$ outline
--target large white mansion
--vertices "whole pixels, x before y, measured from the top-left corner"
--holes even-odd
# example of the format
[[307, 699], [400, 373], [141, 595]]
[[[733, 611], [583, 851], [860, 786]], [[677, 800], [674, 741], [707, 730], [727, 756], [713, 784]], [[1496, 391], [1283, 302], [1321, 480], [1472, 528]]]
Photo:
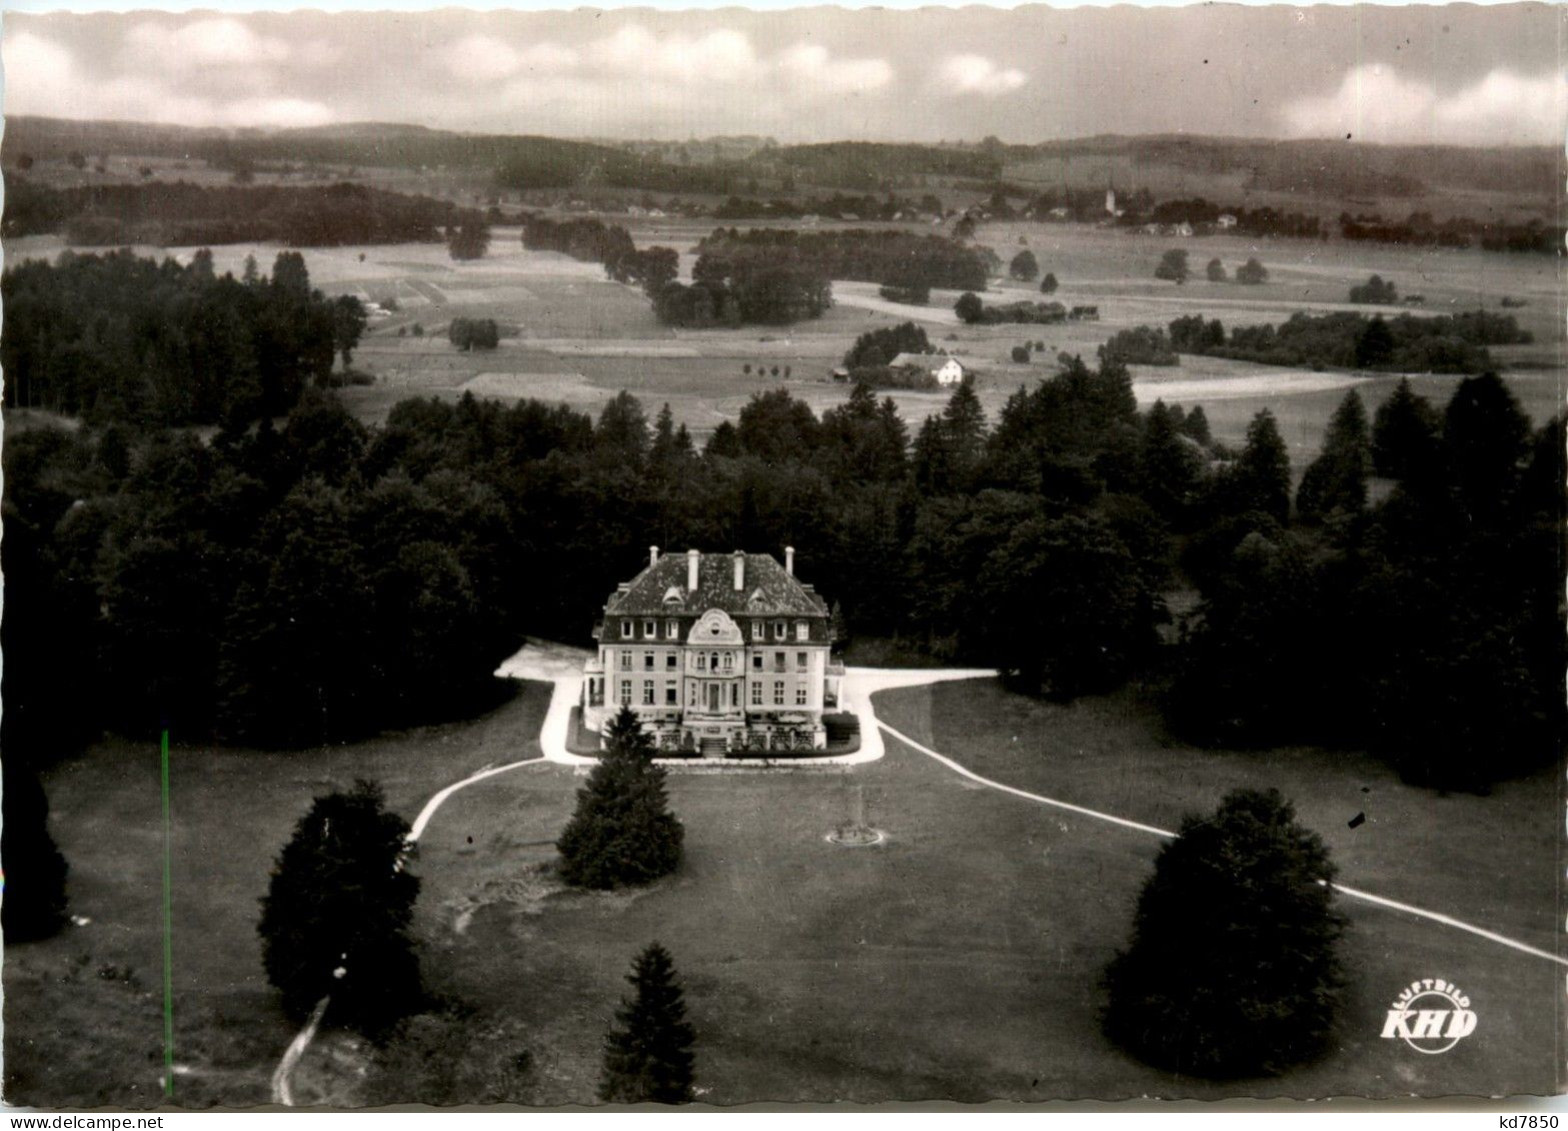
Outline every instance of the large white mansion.
[[794, 578], [794, 550], [786, 547], [784, 565], [770, 555], [745, 553], [665, 555], [652, 546], [647, 567], [610, 597], [595, 631], [597, 654], [585, 663], [582, 697], [583, 722], [599, 733], [624, 703], [636, 711], [663, 750], [718, 756], [733, 750], [796, 750], [825, 745], [822, 713], [838, 707], [842, 667], [831, 659], [832, 630], [828, 606], [812, 587]]

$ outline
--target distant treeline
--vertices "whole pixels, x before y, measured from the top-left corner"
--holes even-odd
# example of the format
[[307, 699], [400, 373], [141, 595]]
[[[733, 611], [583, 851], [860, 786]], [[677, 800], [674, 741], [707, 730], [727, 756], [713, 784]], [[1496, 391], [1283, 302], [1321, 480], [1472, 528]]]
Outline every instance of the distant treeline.
[[0, 281], [6, 318], [0, 349], [6, 407], [39, 407], [93, 421], [154, 425], [232, 423], [288, 412], [308, 384], [327, 385], [336, 352], [352, 351], [364, 329], [365, 313], [357, 298], [329, 300], [311, 289], [304, 261], [296, 251], [279, 254], [270, 278], [248, 272], [244, 280], [214, 275], [211, 252], [200, 251], [188, 267], [119, 252], [100, 255], [62, 254], [54, 264], [34, 260], [7, 269]]
[[440, 241], [444, 226], [462, 222], [469, 215], [451, 203], [345, 183], [326, 186], [235, 186], [205, 187], [182, 182], [103, 185], [58, 189], [36, 185], [19, 176], [7, 177], [3, 232], [8, 237], [58, 232], [73, 244], [84, 246], [188, 246], [270, 242], [305, 247]]
[[812, 184], [848, 189], [877, 189], [893, 181], [914, 176], [954, 176], [994, 180], [1002, 173], [1002, 158], [997, 152], [987, 149], [943, 147], [926, 145], [855, 142], [837, 142], [770, 148], [749, 159], [749, 166], [780, 169]]
[[917, 200], [889, 194], [881, 197], [866, 195], [855, 196], [836, 193], [829, 197], [807, 197], [801, 200], [776, 197], [764, 200], [731, 196], [713, 211], [713, 216], [719, 220], [796, 219], [809, 216], [843, 220], [876, 220], [929, 219], [944, 216], [944, 206], [940, 198], [928, 193]]
[[670, 279], [658, 282], [651, 279], [645, 284], [658, 319], [665, 324], [694, 327], [752, 324], [783, 325], [818, 317], [833, 304], [829, 278], [818, 266], [787, 250], [767, 250], [757, 247], [733, 246], [701, 254], [694, 267], [691, 286]]
[[885, 230], [852, 229], [817, 232], [792, 230], [720, 228], [716, 229], [698, 245], [702, 254], [733, 257], [744, 252], [786, 258], [820, 272], [826, 278], [908, 286], [920, 284], [933, 288], [984, 291], [987, 281], [987, 263], [976, 251], [946, 237]]
[[1439, 246], [1457, 248], [1476, 246], [1492, 251], [1518, 252], [1563, 255], [1566, 229], [1560, 225], [1547, 225], [1536, 219], [1520, 223], [1480, 221], [1458, 216], [1437, 222], [1429, 212], [1413, 212], [1403, 221], [1385, 219], [1379, 215], [1341, 214], [1339, 222], [1342, 237], [1347, 240], [1379, 242], [1413, 246]]
[[1176, 319], [1169, 326], [1169, 339], [1178, 352], [1202, 354], [1273, 365], [1318, 368], [1354, 368], [1399, 372], [1478, 373], [1493, 366], [1488, 345], [1528, 344], [1533, 336], [1519, 329], [1514, 316], [1477, 311], [1428, 317], [1403, 314], [1387, 320], [1344, 311], [1319, 315], [1296, 313], [1282, 324], [1234, 327], [1227, 337], [1221, 322], [1194, 315]]

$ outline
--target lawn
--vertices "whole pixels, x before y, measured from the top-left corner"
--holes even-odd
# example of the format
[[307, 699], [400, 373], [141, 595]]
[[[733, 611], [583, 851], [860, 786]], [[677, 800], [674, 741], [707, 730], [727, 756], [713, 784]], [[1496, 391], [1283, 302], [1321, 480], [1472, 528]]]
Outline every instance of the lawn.
[[[1097, 974], [1126, 937], [1134, 901], [1159, 844], [1153, 838], [987, 791], [893, 740], [883, 761], [849, 771], [670, 773], [671, 803], [686, 827], [686, 856], [678, 874], [641, 892], [603, 895], [563, 891], [548, 867], [581, 777], [546, 763], [488, 779], [454, 795], [429, 824], [413, 866], [424, 882], [415, 920], [428, 984], [441, 995], [477, 1006], [476, 1026], [511, 1034], [533, 1057], [519, 1094], [540, 1105], [592, 1101], [600, 1041], [636, 951], [655, 938], [673, 951], [699, 1038], [699, 1082], [706, 1102], [1045, 1099], [1070, 1097], [1479, 1094], [1555, 1090], [1555, 966], [1380, 908], [1349, 905], [1348, 997], [1334, 1048], [1323, 1060], [1276, 1079], [1217, 1084], [1178, 1078], [1132, 1061], [1099, 1035]], [[891, 724], [996, 779], [1160, 825], [1240, 784], [1279, 784], [1330, 843], [1347, 883], [1457, 915], [1545, 947], [1554, 945], [1555, 790], [1548, 776], [1503, 786], [1491, 797], [1445, 797], [1408, 788], [1362, 757], [1287, 750], [1267, 755], [1209, 754], [1163, 743], [1149, 713], [1124, 696], [1062, 708], [1016, 697], [985, 680], [881, 693], [877, 708]], [[271, 858], [312, 795], [363, 774], [383, 781], [393, 806], [410, 817], [433, 790], [479, 767], [530, 756], [548, 689], [536, 684], [482, 719], [300, 755], [182, 750], [175, 755], [175, 927], [178, 1100], [194, 1105], [263, 1103], [269, 1071], [292, 1033], [261, 973], [253, 922]], [[153, 1102], [160, 1064], [157, 772], [154, 751], [111, 742], [62, 767], [49, 779], [57, 835], [72, 865], [72, 910], [94, 921], [50, 942], [11, 950], [6, 965], [8, 1099], [46, 1104]], [[1423, 1057], [1377, 1033], [1397, 988], [1420, 976], [1454, 979], [1473, 997], [1478, 1031], [1445, 1057]], [[297, 1078], [301, 1099], [367, 1102], [365, 1045], [327, 1032]], [[880, 847], [842, 848], [824, 838], [852, 812], [851, 787], [863, 791], [868, 822], [889, 834]], [[130, 984], [99, 974], [107, 967], [135, 968]], [[1345, 822], [1362, 810], [1369, 820], [1353, 832]]]
[[[173, 971], [177, 1103], [193, 1106], [265, 1104], [272, 1067], [294, 1033], [264, 978], [255, 926], [273, 860], [313, 797], [362, 776], [382, 783], [391, 807], [411, 819], [435, 790], [485, 765], [534, 756], [549, 689], [532, 684], [477, 721], [421, 728], [352, 745], [288, 753], [175, 745], [171, 752]], [[158, 1102], [163, 1062], [161, 890], [162, 845], [157, 744], [105, 741], [56, 767], [47, 777], [52, 830], [70, 864], [70, 911], [91, 921], [44, 942], [7, 947], [4, 968], [6, 1102], [53, 1106], [143, 1106]]]

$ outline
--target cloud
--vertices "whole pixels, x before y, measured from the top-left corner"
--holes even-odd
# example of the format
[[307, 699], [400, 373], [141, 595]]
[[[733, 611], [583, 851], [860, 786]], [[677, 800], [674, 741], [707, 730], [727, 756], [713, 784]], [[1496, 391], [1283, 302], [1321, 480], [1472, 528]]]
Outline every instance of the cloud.
[[797, 93], [808, 94], [813, 91], [829, 94], [855, 93], [872, 90], [888, 85], [894, 79], [894, 70], [886, 60], [878, 58], [834, 59], [824, 46], [801, 43], [783, 50], [778, 57], [778, 68], [800, 88]]
[[0, 45], [0, 56], [4, 63], [7, 110], [11, 113], [63, 115], [72, 113], [78, 88], [74, 60], [69, 51], [50, 40], [25, 31], [6, 35]]
[[257, 34], [239, 20], [231, 18], [201, 19], [175, 27], [160, 23], [143, 23], [132, 27], [125, 35], [124, 54], [131, 65], [162, 71], [191, 71], [212, 67], [246, 67], [284, 63], [293, 53], [284, 40]]
[[1403, 78], [1392, 68], [1371, 64], [1351, 69], [1333, 95], [1300, 99], [1286, 106], [1282, 116], [1288, 132], [1302, 137], [1351, 137], [1370, 142], [1435, 142], [1455, 144], [1561, 144], [1568, 124], [1568, 80], [1561, 72], [1527, 76], [1500, 67], [1468, 86], [1443, 95], [1433, 83]]
[[976, 54], [962, 54], [947, 57], [938, 73], [939, 80], [955, 93], [971, 93], [994, 97], [1016, 90], [1028, 81], [1028, 75], [1017, 69], [1000, 67], [989, 58]]
[[658, 37], [638, 24], [628, 24], [594, 46], [594, 53], [603, 64], [612, 68], [611, 77], [648, 75], [689, 82], [727, 83], [755, 75], [758, 60], [749, 38], [741, 32], [729, 29], [718, 29], [696, 38], [676, 33]]

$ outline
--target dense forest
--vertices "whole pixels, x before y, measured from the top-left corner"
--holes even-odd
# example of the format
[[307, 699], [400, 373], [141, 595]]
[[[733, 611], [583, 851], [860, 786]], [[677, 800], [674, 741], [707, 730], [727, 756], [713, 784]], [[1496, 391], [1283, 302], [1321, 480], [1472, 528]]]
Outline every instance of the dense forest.
[[211, 251], [200, 250], [186, 267], [169, 258], [159, 262], [124, 251], [95, 256], [64, 252], [55, 263], [28, 261], [7, 269], [0, 278], [6, 321], [0, 352], [6, 407], [42, 407], [97, 423], [142, 426], [244, 422], [289, 411], [307, 386], [328, 384], [336, 352], [348, 357], [365, 327], [366, 314], [359, 300], [346, 296], [331, 300], [312, 290], [305, 262], [298, 252], [279, 253], [270, 277], [260, 275], [251, 260], [243, 279], [215, 275]]
[[[1350, 397], [1293, 505], [1286, 450], [1271, 416], [1259, 414], [1240, 453], [1212, 444], [1202, 414], [1160, 404], [1140, 413], [1123, 366], [1066, 360], [1061, 372], [1015, 394], [992, 423], [967, 383], [911, 436], [895, 408], [862, 385], [821, 417], [783, 390], [758, 395], [699, 451], [666, 408], [653, 420], [624, 392], [594, 417], [538, 403], [405, 401], [380, 428], [363, 428], [325, 394], [309, 393], [281, 424], [226, 428], [207, 444], [184, 432], [116, 425], [20, 432], [6, 446], [6, 649], [29, 662], [7, 671], [5, 720], [33, 741], [59, 746], [39, 730], [63, 712], [79, 725], [273, 744], [315, 743], [474, 708], [497, 662], [527, 634], [581, 640], [604, 598], [654, 544], [710, 548], [797, 546], [799, 571], [843, 609], [849, 634], [892, 637], [937, 658], [998, 665], [1019, 690], [1061, 698], [1114, 690], [1130, 681], [1170, 690], [1167, 713], [1180, 733], [1209, 744], [1321, 742], [1377, 750], [1416, 780], [1470, 788], [1552, 757], [1561, 727], [1561, 424], [1534, 433], [1504, 384], [1490, 374], [1461, 383], [1444, 411], [1405, 391], [1371, 426]], [[1174, 647], [1160, 647], [1167, 593], [1186, 577], [1203, 597]], [[1365, 488], [1374, 464], [1398, 486], [1374, 507]], [[86, 681], [103, 690], [85, 701], [73, 691]]]
[[751, 255], [772, 259], [787, 259], [817, 271], [823, 278], [962, 290], [985, 291], [988, 266], [979, 253], [950, 238], [933, 235], [918, 235], [903, 231], [852, 229], [827, 232], [815, 232], [786, 229], [739, 229], [719, 227], [697, 245], [704, 256], [733, 261]]
[[205, 187], [182, 182], [98, 185], [58, 189], [36, 185], [22, 176], [7, 176], [3, 234], [8, 237], [60, 232], [69, 243], [81, 246], [188, 246], [270, 241], [298, 247], [440, 241], [446, 226], [463, 223], [475, 215], [446, 201], [391, 192], [351, 183], [311, 186], [239, 186]]

